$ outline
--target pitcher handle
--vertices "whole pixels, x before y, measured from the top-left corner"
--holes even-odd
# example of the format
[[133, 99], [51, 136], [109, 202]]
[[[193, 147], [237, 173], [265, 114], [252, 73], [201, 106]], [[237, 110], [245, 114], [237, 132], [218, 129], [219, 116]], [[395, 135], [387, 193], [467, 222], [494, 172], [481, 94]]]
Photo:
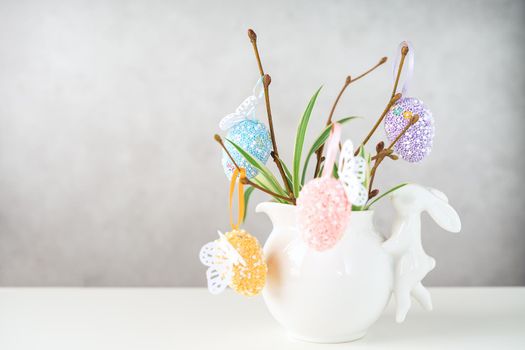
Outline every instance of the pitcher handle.
[[425, 210], [441, 228], [451, 232], [459, 232], [461, 228], [461, 222], [457, 213], [448, 203], [447, 197], [440, 191], [414, 184], [409, 184], [400, 188], [391, 195], [392, 202], [397, 214], [393, 224], [391, 237], [383, 243], [383, 248], [393, 256], [395, 265], [394, 286], [393, 291], [396, 302], [396, 320], [399, 324], [404, 321], [411, 306], [411, 295], [427, 310], [432, 310], [432, 303], [430, 294], [421, 282], [425, 277], [435, 266], [435, 259], [427, 255], [423, 248], [421, 238], [421, 223], [420, 216]]

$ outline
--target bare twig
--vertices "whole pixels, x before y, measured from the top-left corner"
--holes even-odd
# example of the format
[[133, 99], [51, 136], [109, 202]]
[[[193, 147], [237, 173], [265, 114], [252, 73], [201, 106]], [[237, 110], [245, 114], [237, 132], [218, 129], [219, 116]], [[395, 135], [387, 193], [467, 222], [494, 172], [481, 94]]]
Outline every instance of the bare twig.
[[360, 79], [373, 71], [380, 66], [386, 62], [388, 58], [386, 57], [382, 57], [377, 64], [365, 72], [355, 78], [352, 78], [352, 83]]
[[279, 156], [274, 129], [271, 109], [269, 95], [269, 86], [271, 83], [271, 77], [267, 74], [265, 74], [262, 65], [257, 44], [257, 36], [255, 32], [251, 29], [248, 30], [248, 35], [254, 51], [258, 66], [260, 74], [263, 80], [263, 84], [265, 97], [265, 102], [267, 113], [269, 127], [273, 150], [272, 154], [272, 158], [278, 169], [290, 198], [295, 199], [293, 192], [287, 180], [286, 175], [282, 166], [279, 160]]
[[[272, 191], [266, 189], [256, 184], [247, 178], [245, 177], [240, 180], [243, 184], [249, 185], [266, 193], [274, 197], [282, 199], [295, 204], [295, 199], [294, 199], [280, 195]], [[218, 142], [229, 158], [238, 170], [240, 170], [241, 169], [232, 156], [228, 149], [226, 148], [222, 139], [218, 134], [215, 134], [214, 137], [215, 141]]]
[[391, 143], [388, 147], [387, 149], [390, 150], [392, 150], [394, 146], [399, 140], [408, 130], [411, 126], [418, 122], [419, 118], [419, 115], [413, 115], [410, 119], [409, 123], [407, 124], [401, 132]]
[[277, 194], [262, 187], [254, 183], [247, 178], [245, 177], [243, 177], [240, 181], [244, 184], [249, 185], [255, 188], [272, 196], [275, 197], [282, 199], [288, 202], [293, 202], [291, 203], [295, 204], [295, 201], [292, 201], [291, 198]]
[[280, 159], [278, 151], [274, 129], [269, 97], [269, 85], [271, 82], [271, 78], [269, 75], [265, 74], [263, 79], [263, 83], [265, 95], [266, 108], [267, 112], [271, 139], [272, 143], [273, 151], [271, 154], [274, 161], [277, 167], [282, 178], [289, 196], [293, 199], [295, 198], [293, 192], [287, 179], [286, 174], [279, 159]]
[[409, 50], [408, 46], [403, 46], [401, 50], [401, 56], [400, 63], [398, 69], [397, 74], [394, 85], [393, 90], [391, 95], [391, 99], [395, 95], [399, 81], [404, 63], [407, 53], [408, 55]]
[[[405, 60], [407, 54], [409, 50], [408, 46], [403, 46], [401, 50], [401, 57], [400, 62], [397, 73], [392, 92], [391, 97], [385, 109], [371, 130], [368, 134], [363, 141], [360, 146], [364, 146], [370, 139], [380, 124], [391, 107], [401, 98], [402, 94], [400, 93], [396, 93], [397, 87], [400, 79], [401, 73]], [[359, 148], [355, 152], [356, 156], [357, 155]]]
[[261, 77], [264, 76], [264, 72], [257, 45], [257, 36], [255, 32], [251, 29], [248, 29], [248, 35], [252, 44], [256, 58], [260, 74]]
[[[361, 146], [364, 146], [370, 139], [379, 126], [390, 109], [401, 97], [401, 93], [398, 93], [393, 96], [388, 103], [383, 112], [373, 127], [365, 138], [361, 144]], [[357, 154], [359, 147], [358, 148], [355, 154]]]
[[373, 198], [379, 194], [379, 190], [377, 189], [372, 190], [369, 194], [368, 199], [369, 201], [372, 197]]
[[[327, 120], [326, 126], [330, 125], [332, 122], [333, 115], [335, 111], [337, 105], [341, 97], [348, 86], [352, 83], [360, 79], [370, 73], [383, 64], [387, 61], [387, 57], [382, 57], [377, 64], [368, 70], [357, 77], [353, 79], [351, 76], [347, 76], [344, 84], [337, 96], [332, 107]], [[319, 172], [320, 167], [321, 163], [321, 158], [324, 148], [324, 143], [316, 152], [317, 159], [315, 168], [314, 173], [315, 178]]]
[[[373, 191], [373, 184], [377, 170], [382, 161], [387, 157], [394, 160], [398, 159], [397, 155], [393, 155], [393, 148], [403, 135], [407, 132], [410, 127], [416, 123], [419, 119], [419, 115], [415, 115], [411, 117], [409, 122], [395, 139], [391, 143], [385, 150], [384, 147], [384, 143], [381, 141], [376, 147], [376, 155], [371, 159], [375, 161], [370, 173], [369, 192], [369, 199], [373, 197], [372, 195]], [[378, 194], [376, 192], [374, 196]]]

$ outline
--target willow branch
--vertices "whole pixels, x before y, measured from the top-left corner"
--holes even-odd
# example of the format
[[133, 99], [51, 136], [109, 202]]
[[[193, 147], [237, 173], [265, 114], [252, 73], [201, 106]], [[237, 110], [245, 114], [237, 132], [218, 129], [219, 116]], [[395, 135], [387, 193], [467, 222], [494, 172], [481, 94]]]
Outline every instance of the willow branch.
[[412, 116], [409, 122], [404, 128], [400, 134], [394, 139], [388, 147], [387, 150], [393, 150], [393, 148], [395, 145], [399, 140], [408, 130], [411, 126], [418, 122], [419, 118], [419, 115], [415, 115], [413, 116]]
[[401, 50], [401, 58], [396, 77], [393, 89], [391, 96], [391, 99], [395, 95], [400, 78], [405, 59], [409, 51], [409, 50], [408, 46], [403, 46]]
[[[406, 56], [409, 50], [408, 46], [403, 46], [401, 50], [401, 57], [400, 62], [397, 73], [392, 92], [391, 97], [385, 109], [371, 130], [368, 134], [363, 141], [360, 146], [364, 146], [368, 142], [383, 120], [385, 116], [394, 103], [401, 98], [402, 94], [396, 92], [400, 78], [402, 69], [405, 61]], [[358, 154], [359, 146], [355, 152], [356, 156]]]
[[[377, 64], [372, 67], [368, 70], [355, 78], [350, 77], [352, 76], [347, 76], [344, 84], [337, 96], [332, 107], [327, 120], [326, 126], [330, 125], [332, 122], [333, 115], [340, 99], [343, 94], [348, 86], [352, 83], [362, 78], [376, 69], [387, 61], [387, 57], [382, 57]], [[324, 148], [324, 143], [316, 152], [317, 161], [316, 162], [316, 166], [314, 172], [314, 177], [316, 177], [320, 169], [322, 155]]]
[[242, 184], [249, 185], [255, 188], [272, 196], [275, 197], [285, 200], [285, 201], [295, 203], [291, 198], [277, 194], [264, 188], [249, 180], [248, 178], [244, 177], [240, 180]]
[[[370, 173], [369, 194], [369, 199], [373, 197], [371, 195], [373, 191], [373, 184], [377, 170], [379, 166], [385, 158], [389, 157], [394, 160], [399, 158], [393, 154], [393, 148], [395, 145], [408, 130], [411, 126], [415, 124], [419, 119], [419, 115], [415, 115], [411, 117], [409, 122], [403, 129], [399, 134], [390, 144], [386, 149], [383, 149], [384, 145], [382, 141], [379, 143], [376, 149], [377, 154], [373, 157], [374, 163]], [[374, 194], [377, 195], [378, 191]]]
[[[266, 193], [274, 197], [276, 197], [285, 200], [289, 202], [295, 203], [295, 200], [291, 198], [280, 195], [272, 191], [266, 189], [256, 184], [247, 178], [245, 177], [240, 180], [243, 184], [249, 185]], [[229, 158], [237, 169], [239, 172], [241, 168], [239, 166], [232, 156], [228, 149], [226, 148], [222, 139], [218, 134], [215, 134], [214, 137], [215, 141], [218, 142]]]
[[[393, 96], [390, 100], [382, 113], [371, 130], [369, 132], [361, 144], [361, 146], [364, 146], [370, 139], [379, 126], [390, 109], [401, 97], [401, 93], [398, 93]], [[358, 153], [359, 147], [356, 151], [356, 155]]]
[[374, 66], [365, 72], [355, 78], [352, 78], [351, 82], [353, 83], [354, 82], [358, 80], [367, 75], [386, 62], [387, 62], [387, 57], [382, 57], [375, 66]]
[[257, 36], [255, 32], [251, 29], [248, 30], [248, 35], [254, 51], [258, 66], [260, 74], [263, 80], [264, 91], [266, 108], [270, 133], [271, 140], [273, 149], [272, 158], [278, 169], [281, 177], [284, 183], [286, 189], [290, 198], [295, 199], [293, 192], [287, 180], [285, 172], [279, 159], [279, 155], [276, 140], [270, 103], [269, 94], [269, 86], [271, 82], [271, 77], [267, 74], [265, 74], [262, 65], [257, 44]]
[[264, 77], [264, 72], [257, 45], [257, 36], [255, 32], [251, 29], [248, 29], [248, 35], [252, 44], [252, 45], [257, 62], [261, 78], [263, 75]]
[[273, 150], [271, 153], [272, 158], [278, 169], [287, 191], [290, 198], [295, 199], [293, 192], [287, 179], [286, 174], [281, 164], [277, 146], [275, 134], [273, 125], [273, 121], [270, 104], [269, 95], [269, 85], [271, 82], [271, 77], [267, 74], [265, 74], [263, 80], [266, 107], [271, 138]]

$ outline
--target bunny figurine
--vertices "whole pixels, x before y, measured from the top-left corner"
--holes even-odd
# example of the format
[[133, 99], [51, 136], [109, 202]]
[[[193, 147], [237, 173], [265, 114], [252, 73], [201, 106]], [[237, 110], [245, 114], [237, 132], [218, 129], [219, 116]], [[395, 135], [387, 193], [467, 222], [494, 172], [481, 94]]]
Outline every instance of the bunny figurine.
[[396, 301], [396, 319], [398, 323], [403, 322], [411, 305], [411, 294], [427, 311], [432, 309], [431, 297], [427, 289], [422, 285], [421, 281], [435, 266], [435, 259], [427, 255], [423, 248], [421, 238], [421, 213], [426, 211], [440, 227], [451, 232], [460, 232], [461, 224], [458, 214], [448, 203], [447, 197], [441, 191], [409, 183], [392, 194], [392, 203], [397, 212], [397, 216], [392, 226], [392, 236], [383, 244], [383, 248], [394, 257], [395, 273], [393, 293]]

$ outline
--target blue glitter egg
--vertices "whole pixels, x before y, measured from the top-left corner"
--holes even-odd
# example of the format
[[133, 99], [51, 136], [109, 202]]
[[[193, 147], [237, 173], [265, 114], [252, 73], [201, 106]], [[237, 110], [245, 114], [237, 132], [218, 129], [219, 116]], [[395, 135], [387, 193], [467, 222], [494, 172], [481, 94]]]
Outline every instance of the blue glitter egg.
[[385, 118], [384, 125], [388, 140], [392, 143], [408, 124], [413, 115], [419, 115], [419, 120], [407, 130], [405, 134], [398, 140], [394, 147], [394, 151], [400, 155], [405, 160], [409, 162], [419, 162], [430, 153], [432, 146], [434, 134], [434, 120], [431, 111], [425, 106], [421, 100], [411, 97], [405, 97], [397, 101], [390, 109]]
[[[248, 119], [240, 122], [231, 127], [228, 132], [226, 138], [230, 140], [264, 164], [266, 163], [270, 155], [272, 148], [272, 142], [267, 128], [261, 121]], [[258, 174], [258, 170], [254, 167], [236, 150], [234, 146], [225, 141], [225, 145], [232, 157], [239, 166], [246, 169], [246, 176], [251, 179]], [[222, 162], [226, 176], [231, 179], [235, 167], [224, 150], [223, 153]]]

